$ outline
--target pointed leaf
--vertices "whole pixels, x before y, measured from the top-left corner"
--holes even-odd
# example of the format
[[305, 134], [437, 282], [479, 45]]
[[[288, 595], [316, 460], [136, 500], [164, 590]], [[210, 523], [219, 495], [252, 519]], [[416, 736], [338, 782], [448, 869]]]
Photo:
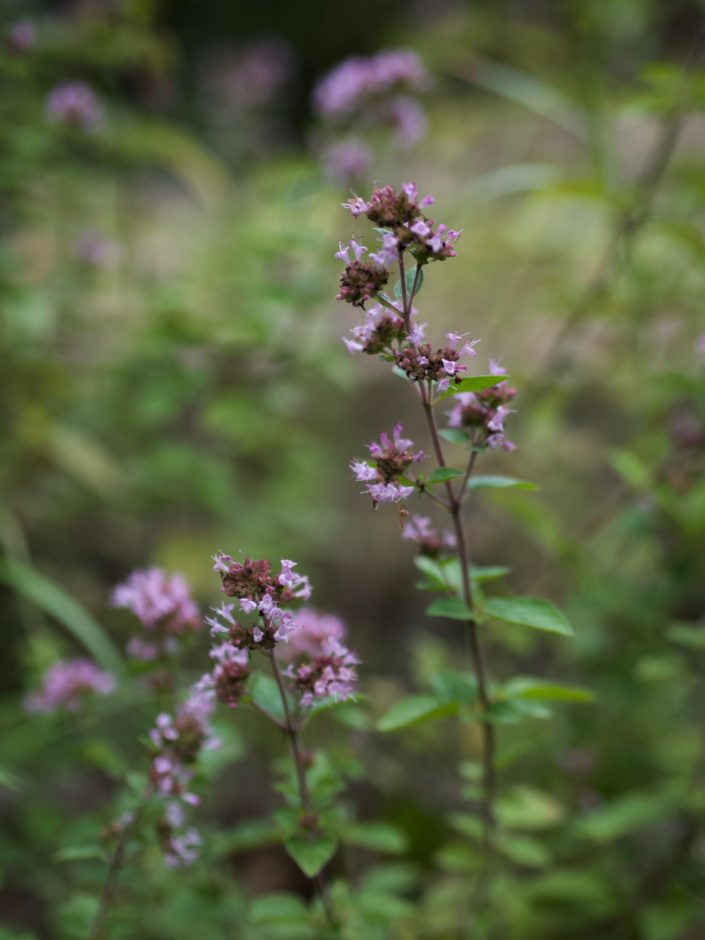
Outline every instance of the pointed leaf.
[[473, 620], [473, 614], [466, 604], [460, 598], [448, 596], [436, 599], [431, 604], [426, 611], [427, 615], [465, 621]]
[[404, 833], [397, 827], [384, 822], [369, 821], [365, 822], [352, 823], [345, 826], [341, 834], [341, 838], [344, 843], [357, 846], [375, 851], [394, 854], [403, 853], [407, 846], [407, 839]]
[[592, 703], [595, 698], [594, 693], [587, 689], [576, 686], [566, 685], [529, 677], [515, 677], [504, 684], [502, 691], [504, 696], [508, 698], [535, 699], [545, 701], [560, 701], [580, 703]]
[[474, 392], [493, 387], [508, 379], [507, 375], [480, 375], [467, 377], [436, 396], [436, 400], [441, 400], [462, 392]]
[[289, 839], [285, 844], [286, 851], [309, 878], [314, 878], [332, 857], [337, 849], [338, 841], [330, 835], [316, 834], [311, 834], [311, 836], [301, 835]]
[[379, 721], [376, 728], [381, 732], [390, 732], [415, 725], [433, 718], [444, 717], [454, 713], [458, 708], [452, 703], [441, 703], [434, 695], [420, 694], [406, 697], [395, 703]]
[[573, 636], [573, 629], [564, 614], [550, 602], [543, 599], [531, 597], [518, 597], [514, 598], [490, 598], [485, 605], [485, 612], [498, 620], [528, 626], [532, 628], [569, 636]]
[[470, 478], [468, 482], [468, 489], [475, 490], [484, 488], [501, 489], [505, 489], [509, 488], [527, 491], [537, 491], [541, 488], [536, 484], [506, 476], [498, 475], [477, 475]]
[[447, 481], [464, 475], [464, 471], [449, 467], [442, 467], [434, 470], [430, 475], [426, 481], [426, 485], [432, 485], [445, 482]]

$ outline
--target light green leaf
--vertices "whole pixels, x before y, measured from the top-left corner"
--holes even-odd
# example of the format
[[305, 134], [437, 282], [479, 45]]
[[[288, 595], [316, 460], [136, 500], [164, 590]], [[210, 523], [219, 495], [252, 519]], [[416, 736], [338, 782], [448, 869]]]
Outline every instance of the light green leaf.
[[11, 559], [6, 559], [0, 563], [0, 579], [65, 627], [70, 634], [106, 669], [112, 671], [120, 671], [123, 663], [120, 654], [97, 621], [73, 598], [55, 582], [28, 565]]
[[[405, 272], [405, 280], [407, 296], [411, 298], [417, 268], [414, 266]], [[418, 280], [414, 297], [419, 295], [423, 285], [424, 277], [423, 265], [419, 270]], [[397, 299], [402, 299], [402, 283], [400, 279], [394, 286], [394, 294]]]
[[500, 823], [507, 828], [528, 829], [540, 829], [552, 827], [560, 822], [564, 815], [564, 807], [552, 796], [528, 786], [519, 785], [504, 791], [497, 801], [497, 813]]
[[545, 680], [528, 677], [515, 677], [504, 684], [502, 691], [503, 695], [508, 698], [536, 699], [546, 701], [560, 701], [580, 703], [590, 703], [594, 701], [594, 693], [587, 689], [579, 687], [554, 683]]
[[315, 877], [332, 857], [338, 847], [338, 840], [329, 835], [319, 834], [311, 834], [310, 836], [302, 835], [291, 838], [285, 844], [286, 851], [309, 878]]
[[476, 703], [478, 698], [477, 681], [471, 673], [462, 673], [451, 670], [446, 671], [432, 675], [430, 681], [432, 689], [439, 701], [445, 703], [454, 703], [460, 705], [471, 705]]
[[419, 694], [406, 697], [395, 703], [378, 722], [377, 729], [381, 732], [391, 732], [419, 724], [425, 721], [450, 715], [457, 711], [457, 706], [453, 703], [441, 703], [435, 696], [426, 694]]
[[442, 400], [456, 394], [463, 392], [474, 392], [493, 387], [506, 380], [509, 376], [493, 374], [495, 375], [480, 375], [467, 377], [436, 396], [436, 400]]
[[468, 490], [474, 490], [486, 488], [497, 489], [505, 489], [509, 488], [527, 491], [537, 491], [541, 488], [536, 484], [506, 476], [498, 475], [477, 475], [470, 478], [468, 485]]
[[444, 428], [439, 431], [441, 437], [451, 443], [458, 444], [469, 444], [471, 439], [469, 433], [465, 430], [453, 428]]
[[253, 702], [265, 712], [283, 724], [287, 721], [280, 693], [276, 682], [272, 677], [256, 672], [250, 676], [248, 683], [248, 692]]
[[254, 898], [250, 906], [249, 920], [252, 925], [306, 923], [309, 918], [309, 912], [303, 900], [297, 895], [285, 893], [274, 893]]
[[464, 475], [464, 471], [458, 469], [447, 467], [442, 467], [434, 470], [425, 482], [427, 486], [446, 482], [447, 481]]
[[531, 597], [517, 597], [515, 598], [490, 598], [485, 605], [485, 612], [496, 619], [558, 634], [568, 636], [573, 636], [573, 629], [564, 614], [550, 602], [543, 599]]
[[78, 845], [76, 846], [68, 846], [59, 850], [55, 853], [54, 857], [57, 862], [84, 861], [88, 860], [93, 861], [97, 860], [106, 861], [105, 851], [99, 845]]
[[464, 621], [469, 621], [473, 619], [473, 614], [466, 604], [459, 598], [450, 596], [435, 599], [429, 606], [426, 611], [427, 615], [459, 620]]
[[472, 565], [470, 571], [471, 578], [478, 583], [500, 579], [510, 573], [511, 569], [506, 566], [482, 566]]
[[344, 843], [375, 851], [396, 854], [403, 853], [407, 846], [407, 839], [404, 833], [397, 827], [384, 822], [369, 821], [348, 824], [341, 832], [341, 839]]

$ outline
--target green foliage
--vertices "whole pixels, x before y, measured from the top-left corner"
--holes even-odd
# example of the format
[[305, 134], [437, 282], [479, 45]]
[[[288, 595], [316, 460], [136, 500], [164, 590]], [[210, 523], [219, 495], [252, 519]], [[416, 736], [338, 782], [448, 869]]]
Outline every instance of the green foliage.
[[573, 636], [573, 630], [569, 622], [563, 613], [550, 602], [539, 598], [529, 597], [517, 597], [515, 598], [492, 598], [487, 600], [484, 606], [484, 612], [493, 618], [500, 620], [566, 636]]

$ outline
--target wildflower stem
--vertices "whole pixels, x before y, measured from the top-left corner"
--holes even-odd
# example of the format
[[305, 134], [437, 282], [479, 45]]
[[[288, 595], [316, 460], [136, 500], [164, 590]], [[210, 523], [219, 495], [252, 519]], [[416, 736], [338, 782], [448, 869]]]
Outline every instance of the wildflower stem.
[[408, 299], [403, 252], [403, 248], [399, 248], [399, 267], [401, 290], [403, 312], [403, 316], [407, 333], [411, 333], [410, 314], [410, 305]]
[[[493, 724], [485, 718], [481, 724], [483, 740], [483, 803], [482, 808], [484, 856], [487, 860], [493, 847], [495, 822], [494, 805], [496, 793], [495, 734]], [[472, 590], [469, 573], [470, 557], [461, 518], [461, 508], [467, 482], [472, 472], [476, 455], [474, 451], [469, 460], [461, 491], [457, 498], [449, 481], [445, 483], [449, 503], [448, 510], [452, 523], [457, 545], [457, 551], [460, 564], [463, 599], [468, 609], [473, 610]], [[488, 669], [474, 618], [466, 622], [468, 637], [475, 674], [477, 679], [479, 699], [485, 716], [490, 702]], [[421, 400], [437, 462], [440, 468], [447, 466], [437, 428], [429, 393], [420, 385]]]
[[107, 918], [115, 899], [118, 879], [125, 863], [128, 842], [137, 825], [140, 817], [152, 792], [151, 782], [142, 794], [130, 820], [123, 826], [109, 863], [107, 875], [102, 887], [98, 906], [89, 936], [89, 940], [102, 940], [106, 935]]
[[[274, 653], [270, 651], [269, 655], [275, 680], [279, 691], [285, 718], [284, 725], [278, 723], [289, 741], [297, 779], [301, 807], [310, 828], [313, 824], [314, 814], [307, 782], [298, 728], [292, 719], [291, 711], [281, 673]], [[324, 875], [320, 871], [314, 880], [322, 903], [327, 920], [332, 926], [336, 923]]]

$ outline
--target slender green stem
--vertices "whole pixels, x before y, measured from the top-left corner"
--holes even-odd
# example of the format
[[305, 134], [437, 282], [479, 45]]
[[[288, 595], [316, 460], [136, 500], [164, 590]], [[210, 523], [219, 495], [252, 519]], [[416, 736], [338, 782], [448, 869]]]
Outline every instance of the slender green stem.
[[[300, 801], [302, 810], [306, 818], [306, 824], [312, 827], [314, 822], [314, 814], [305, 771], [305, 765], [301, 747], [299, 729], [293, 720], [281, 673], [274, 653], [270, 651], [269, 656], [274, 676], [280, 696], [285, 718], [285, 724], [277, 723], [289, 741], [296, 774]], [[327, 920], [331, 925], [335, 925], [336, 921], [323, 872], [319, 872], [314, 880], [319, 893]]]
[[[483, 740], [483, 799], [482, 803], [483, 839], [486, 860], [490, 856], [494, 840], [495, 816], [494, 807], [497, 786], [495, 762], [496, 741], [494, 727], [485, 715], [491, 703], [488, 670], [475, 619], [469, 619], [466, 623], [467, 633], [475, 673], [478, 685], [478, 693], [484, 716], [481, 724]], [[464, 493], [473, 468], [476, 452], [469, 459], [460, 494], [456, 497], [449, 480], [446, 485], [449, 501], [448, 511], [451, 518], [460, 566], [463, 599], [468, 609], [473, 610], [472, 588], [469, 573], [470, 557], [461, 518], [461, 510]], [[445, 467], [446, 463], [429, 395], [421, 385], [421, 400], [438, 466]]]
[[140, 817], [152, 792], [152, 786], [150, 782], [142, 795], [130, 821], [123, 826], [109, 863], [107, 875], [102, 887], [97, 911], [90, 930], [89, 940], [103, 940], [106, 936], [107, 919], [114, 902], [117, 891], [118, 880], [125, 863], [128, 843], [131, 836], [135, 830]]

